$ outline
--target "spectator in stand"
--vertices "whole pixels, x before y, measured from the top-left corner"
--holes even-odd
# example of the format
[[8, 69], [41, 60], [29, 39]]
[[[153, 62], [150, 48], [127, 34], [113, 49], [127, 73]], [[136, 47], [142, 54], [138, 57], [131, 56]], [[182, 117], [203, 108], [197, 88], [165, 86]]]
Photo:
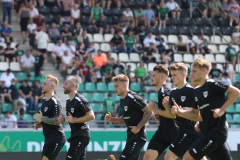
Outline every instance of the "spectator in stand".
[[30, 18], [30, 9], [24, 4], [26, 3], [22, 3], [20, 6], [20, 8], [17, 15], [17, 22], [19, 17], [20, 19], [20, 25], [23, 41], [23, 45], [27, 40], [28, 35], [27, 28], [28, 22]]
[[47, 49], [47, 46], [50, 39], [49, 38], [48, 34], [45, 32], [45, 28], [43, 26], [37, 34], [36, 33], [35, 40], [35, 44], [37, 47], [37, 49], [43, 53], [46, 53]]
[[105, 19], [104, 14], [101, 14], [100, 19], [96, 21], [97, 22], [93, 24], [94, 29], [99, 33], [101, 34], [106, 33], [110, 33], [110, 28], [109, 23], [108, 25]]
[[93, 7], [91, 8], [91, 12], [89, 20], [89, 23], [93, 23], [92, 24], [96, 23], [96, 21], [100, 19], [100, 16], [103, 12], [102, 6], [101, 8], [100, 5], [97, 1], [97, 3], [95, 3], [95, 7]]
[[0, 62], [1, 62], [5, 61], [5, 57], [4, 52], [5, 50], [3, 46], [1, 44], [0, 47]]
[[61, 70], [62, 74], [66, 75], [67, 73], [67, 69], [73, 64], [74, 60], [72, 56], [68, 54], [70, 53], [66, 50], [65, 52], [64, 50], [64, 54], [61, 58]]
[[235, 82], [235, 73], [234, 69], [232, 65], [229, 64], [231, 63], [226, 63], [224, 66], [223, 72], [229, 73], [228, 74], [232, 82]]
[[124, 67], [118, 59], [115, 65], [113, 65], [113, 71], [112, 76], [115, 76], [119, 74], [126, 74], [126, 71]]
[[36, 9], [35, 5], [32, 4], [30, 7], [30, 18], [33, 19], [37, 18], [39, 16], [39, 12], [37, 8]]
[[131, 66], [132, 65], [127, 65], [126, 71], [126, 75], [127, 75], [130, 81], [131, 82], [132, 82], [136, 81], [135, 76], [135, 71], [132, 71]]
[[204, 36], [203, 32], [202, 35], [201, 33], [198, 37], [198, 40], [196, 42], [196, 51], [197, 49], [196, 53], [199, 53], [203, 55], [208, 54], [212, 53], [211, 52], [211, 51], [208, 47], [209, 42], [208, 41]]
[[105, 55], [103, 55], [101, 50], [98, 50], [97, 52], [97, 56], [96, 54], [93, 59], [93, 63], [98, 67], [100, 68], [103, 64], [107, 62], [107, 59]]
[[14, 74], [12, 73], [10, 69], [7, 69], [7, 71], [2, 73], [0, 79], [0, 81], [5, 81], [6, 83], [6, 87], [10, 87], [11, 83], [11, 80], [15, 78]]
[[41, 7], [45, 6], [50, 7], [58, 6], [58, 2], [57, 4], [58, 0], [39, 0], [39, 6]]
[[145, 78], [146, 78], [147, 74], [147, 70], [144, 65], [144, 63], [145, 62], [141, 61], [139, 66], [136, 67], [135, 72], [135, 76], [138, 83], [142, 83]]
[[223, 82], [229, 85], [233, 85], [232, 84], [231, 80], [227, 72], [224, 72], [222, 77], [221, 80]]
[[41, 99], [45, 96], [42, 94], [42, 88], [39, 80], [36, 80], [33, 86], [32, 87], [32, 91], [34, 99], [34, 103], [35, 107], [33, 108], [37, 108], [38, 104], [41, 103]]
[[117, 62], [112, 56], [112, 52], [110, 51], [109, 50], [106, 54], [106, 56], [108, 63], [112, 68]]
[[133, 13], [130, 8], [131, 7], [126, 7], [125, 11], [123, 11], [123, 16], [124, 14], [128, 22], [133, 23], [134, 23], [134, 17]]
[[3, 16], [2, 20], [3, 22], [6, 21], [6, 17], [8, 16], [8, 23], [11, 24], [11, 17], [12, 19], [11, 11], [14, 5], [14, 0], [2, 0], [1, 3], [2, 1], [2, 6]]
[[69, 24], [69, 22], [72, 26], [74, 23], [74, 21], [71, 17], [71, 11], [67, 5], [64, 5], [63, 8], [60, 13], [60, 23], [59, 21], [60, 25], [64, 25], [62, 24], [67, 23]]
[[189, 51], [189, 47], [187, 43], [183, 42], [182, 36], [178, 36], [178, 41], [175, 46], [177, 51], [180, 52], [188, 52]]
[[138, 42], [141, 44], [143, 45], [141, 46], [144, 46], [143, 42], [144, 44], [144, 40], [148, 33], [148, 31], [145, 27], [144, 25], [141, 25], [139, 29], [136, 31], [136, 35], [137, 41]]
[[151, 25], [151, 23], [153, 23], [155, 19], [155, 14], [153, 10], [151, 8], [151, 4], [147, 4], [147, 9], [143, 12], [145, 12], [145, 18], [146, 16], [145, 23], [145, 24], [150, 31]]
[[142, 61], [145, 63], [152, 63], [150, 62], [156, 63], [156, 59], [155, 55], [157, 52], [154, 44], [152, 43], [149, 44], [151, 45], [147, 48], [146, 48], [142, 57]]
[[167, 4], [166, 2], [166, 6], [168, 9], [168, 15], [169, 17], [174, 19], [177, 18], [179, 19], [180, 17], [181, 9], [177, 3], [173, 0], [168, 0]]
[[200, 0], [200, 1], [196, 8], [197, 12], [201, 15], [203, 16], [201, 17], [207, 19], [208, 6], [205, 0]]
[[147, 36], [148, 37], [145, 37], [143, 42], [144, 44], [144, 48], [146, 48], [150, 47], [150, 45], [151, 43], [155, 45], [156, 45], [156, 41], [154, 37], [153, 37], [151, 32], [149, 32]]
[[162, 37], [161, 38], [161, 34], [159, 34], [155, 37], [156, 43], [156, 47], [158, 50], [158, 52], [161, 56], [166, 50], [167, 44], [166, 43]]
[[163, 0], [162, 0], [159, 7], [158, 8], [158, 13], [159, 27], [159, 31], [161, 31], [163, 25], [163, 28], [166, 28], [166, 21], [168, 17], [168, 9], [165, 4]]
[[19, 93], [17, 88], [16, 85], [18, 83], [16, 78], [15, 78], [11, 80], [11, 84], [9, 88], [10, 93], [12, 101], [12, 106], [13, 106], [12, 110], [12, 114], [17, 113], [19, 108], [18, 107], [18, 103]]
[[129, 30], [128, 35], [125, 36], [125, 42], [127, 50], [128, 55], [129, 55], [134, 52], [137, 52], [136, 45], [136, 37], [134, 36], [132, 31], [130, 31]]
[[234, 22], [237, 24], [239, 24], [239, 17], [240, 7], [238, 3], [234, 0], [230, 0], [229, 9], [228, 15], [229, 15], [230, 20], [229, 24], [230, 22], [230, 26], [232, 26]]
[[72, 56], [70, 57], [75, 58], [76, 52], [76, 48], [72, 43], [71, 41], [67, 41], [66, 50], [67, 51], [68, 51], [69, 56]]
[[164, 64], [169, 65], [170, 63], [174, 61], [174, 54], [173, 45], [172, 44], [168, 44], [168, 50], [167, 48], [165, 52], [164, 53], [163, 55], [162, 53], [162, 59], [164, 63]]
[[92, 68], [88, 66], [87, 65], [85, 61], [84, 61], [80, 64], [79, 69], [79, 76], [81, 77], [82, 81], [82, 83], [89, 82], [93, 82], [92, 76], [90, 76], [94, 74]]
[[53, 42], [54, 43], [56, 44], [58, 39], [61, 39], [61, 34], [59, 30], [56, 25], [57, 24], [53, 22], [51, 25], [51, 28], [48, 29], [48, 33], [49, 37]]
[[104, 83], [106, 83], [111, 82], [112, 74], [112, 69], [108, 64], [108, 62], [106, 62], [101, 66], [100, 70], [103, 84]]
[[80, 37], [80, 43], [84, 43], [85, 48], [89, 47], [90, 43], [90, 42], [89, 38], [87, 34], [88, 34], [87, 31], [88, 30], [83, 30], [82, 35]]
[[12, 61], [16, 62], [16, 57], [14, 48], [11, 48], [11, 44], [9, 41], [7, 44], [7, 48], [6, 46], [4, 53], [6, 63], [7, 62], [12, 62]]
[[67, 77], [71, 76], [75, 76], [78, 77], [78, 78], [81, 84], [82, 83], [83, 83], [81, 76], [80, 78], [80, 73], [78, 68], [79, 64], [75, 61], [72, 66], [67, 69]]
[[156, 87], [154, 86], [152, 86], [151, 73], [150, 71], [149, 73], [143, 80], [143, 88], [144, 92], [148, 93], [151, 92], [156, 92]]
[[96, 49], [95, 49], [93, 41], [92, 43], [91, 41], [90, 45], [86, 50], [86, 54], [91, 53], [93, 56], [96, 52]]
[[112, 51], [116, 53], [125, 52], [126, 52], [126, 49], [124, 41], [122, 37], [121, 36], [121, 32], [119, 31], [117, 31], [113, 38], [110, 40], [110, 45], [111, 45], [113, 49]]
[[186, 48], [190, 49], [187, 51], [194, 55], [196, 52], [196, 45], [192, 38], [193, 38], [192, 35], [188, 35], [188, 40], [187, 38], [186, 44], [189, 46]]
[[28, 110], [29, 110], [33, 109], [34, 101], [33, 96], [32, 89], [28, 84], [27, 80], [23, 80], [22, 83], [22, 84], [19, 89], [19, 93], [20, 97], [24, 99], [26, 102], [27, 104], [28, 102]]
[[61, 1], [58, 0], [58, 6], [61, 6], [59, 7], [64, 8], [64, 6], [68, 6], [67, 7], [70, 11], [74, 6], [74, 0], [59, 0]]
[[41, 71], [44, 70], [46, 63], [47, 65], [47, 60], [44, 56], [42, 52], [38, 50], [36, 50], [35, 61], [35, 68], [34, 66], [35, 77], [38, 77], [39, 76]]
[[240, 26], [236, 26], [235, 28], [235, 32], [232, 33], [232, 42], [235, 44], [240, 44]]
[[225, 56], [227, 61], [231, 62], [233, 65], [235, 71], [237, 59], [237, 53], [236, 49], [233, 45], [232, 42], [230, 42], [228, 47], [226, 49]]
[[29, 127], [29, 123], [31, 123], [23, 119], [24, 117], [24, 113], [20, 113], [19, 116], [19, 121], [18, 119], [17, 124], [18, 128], [28, 128]]
[[[116, 104], [114, 99], [112, 95], [112, 93], [108, 93], [107, 97], [108, 98], [104, 99], [103, 104], [103, 113], [102, 120], [103, 120], [105, 115], [110, 112], [114, 117], [116, 114]], [[105, 125], [107, 124], [111, 124], [109, 125], [113, 124], [110, 122], [106, 122], [105, 120]]]
[[223, 10], [221, 6], [221, 2], [220, 2], [216, 0], [211, 0], [208, 4], [208, 9], [210, 12], [211, 18], [218, 17], [220, 17], [222, 15], [223, 11]]
[[36, 34], [37, 26], [33, 21], [33, 19], [29, 19], [29, 22], [27, 26], [28, 32], [29, 41], [29, 45], [32, 47], [34, 47], [35, 36]]
[[122, 14], [119, 20], [120, 21], [116, 23], [119, 23], [120, 28], [118, 29], [119, 28], [115, 28], [115, 34], [117, 30], [118, 31], [119, 30], [122, 34], [122, 31], [125, 35], [127, 29], [130, 24], [130, 23], [127, 19], [124, 14]]
[[83, 32], [83, 29], [80, 23], [81, 22], [77, 22], [75, 26], [73, 27], [75, 27], [73, 31], [73, 32], [77, 34], [78, 36], [79, 42], [80, 40], [80, 38]]
[[46, 23], [45, 20], [44, 20], [42, 15], [40, 14], [34, 19], [33, 20], [33, 24], [34, 22], [37, 26], [37, 31], [40, 31], [42, 29], [40, 28], [45, 28], [46, 27]]
[[142, 8], [141, 5], [137, 10], [134, 11], [135, 19], [135, 26], [140, 26], [140, 24], [144, 24], [145, 20], [146, 22], [145, 12]]
[[25, 54], [24, 50], [22, 49], [20, 44], [16, 44], [15, 49], [16, 47], [15, 54], [17, 63], [18, 62], [20, 62], [20, 60], [21, 56]]
[[7, 21], [4, 21], [3, 23], [3, 27], [1, 29], [2, 36], [4, 37], [6, 43], [7, 42], [14, 42], [13, 32], [11, 27], [9, 25]]
[[222, 76], [222, 73], [220, 69], [218, 69], [216, 64], [214, 62], [212, 65], [212, 68], [209, 73], [209, 78], [217, 80], [221, 80]]
[[0, 91], [1, 101], [2, 104], [7, 103], [12, 103], [12, 99], [10, 89], [9, 91], [9, 87], [6, 87], [6, 82], [5, 81], [1, 81]]
[[65, 23], [63, 26], [62, 30], [61, 31], [61, 35], [64, 43], [65, 42], [66, 43], [71, 35], [72, 35], [72, 33], [70, 29], [69, 24]]
[[30, 74], [28, 73], [34, 69], [34, 67], [35, 59], [33, 55], [31, 50], [27, 50], [24, 55], [21, 56], [20, 63], [21, 69], [28, 74]]
[[78, 24], [76, 23], [80, 22], [81, 13], [79, 7], [78, 3], [77, 5], [76, 3], [73, 8], [71, 10], [71, 17], [74, 24]]
[[229, 7], [228, 0], [222, 0], [221, 6], [222, 10], [222, 15], [221, 13], [222, 17], [223, 18], [225, 19], [229, 17], [228, 16]]
[[11, 115], [10, 112], [5, 112], [4, 115], [5, 117], [2, 123], [2, 128], [13, 129], [17, 129], [18, 128], [17, 123], [17, 119], [15, 115]]
[[55, 44], [52, 50], [51, 57], [55, 66], [56, 67], [57, 67], [61, 60], [62, 55], [63, 57], [64, 52], [66, 49], [65, 44], [62, 43], [62, 39], [58, 39], [58, 41], [56, 45]]

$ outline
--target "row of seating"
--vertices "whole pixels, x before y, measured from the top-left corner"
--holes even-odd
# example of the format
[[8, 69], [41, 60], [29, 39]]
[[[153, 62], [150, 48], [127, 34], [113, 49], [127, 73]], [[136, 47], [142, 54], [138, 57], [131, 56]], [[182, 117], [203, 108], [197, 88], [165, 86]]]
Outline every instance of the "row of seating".
[[[27, 114], [27, 113], [23, 115], [23, 119], [29, 122], [33, 122], [33, 116], [31, 114]], [[17, 120], [21, 119], [19, 117], [19, 114], [13, 114], [17, 119]], [[5, 118], [4, 114], [1, 114], [1, 120], [3, 120], [4, 122]]]
[[226, 114], [227, 121], [231, 123], [240, 123], [240, 114], [234, 113], [236, 114], [230, 115], [232, 114]]
[[10, 69], [12, 71], [16, 72], [21, 71], [21, 67], [19, 62], [9, 62], [11, 63], [5, 62], [0, 62], [0, 71], [7, 71], [5, 70]]
[[227, 113], [235, 113], [240, 112], [240, 98], [238, 98], [237, 102], [233, 104], [227, 109]]

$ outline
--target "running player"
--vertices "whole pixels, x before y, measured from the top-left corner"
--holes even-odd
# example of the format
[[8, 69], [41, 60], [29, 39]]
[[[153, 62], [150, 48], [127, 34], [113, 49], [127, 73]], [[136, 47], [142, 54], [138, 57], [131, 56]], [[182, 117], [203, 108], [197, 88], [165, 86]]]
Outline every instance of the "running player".
[[113, 79], [115, 91], [117, 95], [122, 97], [120, 101], [120, 104], [123, 116], [119, 117], [112, 117], [111, 113], [107, 113], [105, 116], [105, 121], [121, 124], [126, 124], [127, 128], [127, 140], [126, 145], [119, 158], [119, 160], [137, 160], [139, 159], [140, 151], [146, 142], [147, 138], [145, 129], [145, 125], [148, 121], [152, 114], [152, 112], [148, 109], [147, 105], [141, 97], [134, 92], [130, 91], [128, 88], [129, 84], [129, 80], [127, 76], [122, 74], [113, 77]]

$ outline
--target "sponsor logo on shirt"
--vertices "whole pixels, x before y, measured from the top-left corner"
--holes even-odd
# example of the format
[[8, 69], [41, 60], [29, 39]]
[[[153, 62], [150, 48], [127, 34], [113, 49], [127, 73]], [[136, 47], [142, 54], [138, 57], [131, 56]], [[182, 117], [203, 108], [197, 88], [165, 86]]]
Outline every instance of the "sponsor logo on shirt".
[[216, 82], [215, 81], [215, 85], [216, 85], [224, 89], [226, 89], [226, 86], [220, 83]]
[[186, 98], [186, 96], [181, 96], [181, 101], [184, 102]]
[[203, 96], [206, 98], [208, 95], [208, 91], [204, 91], [206, 92], [203, 92]]
[[71, 113], [75, 112], [74, 111], [74, 108], [71, 108]]
[[130, 119], [130, 117], [123, 117], [123, 119]]
[[200, 110], [205, 108], [209, 106], [210, 106], [209, 102], [208, 104], [205, 104], [201, 106], [198, 106], [198, 107]]
[[128, 106], [124, 106], [124, 110], [127, 111], [128, 110]]
[[44, 110], [45, 113], [48, 109], [48, 107], [45, 107]]

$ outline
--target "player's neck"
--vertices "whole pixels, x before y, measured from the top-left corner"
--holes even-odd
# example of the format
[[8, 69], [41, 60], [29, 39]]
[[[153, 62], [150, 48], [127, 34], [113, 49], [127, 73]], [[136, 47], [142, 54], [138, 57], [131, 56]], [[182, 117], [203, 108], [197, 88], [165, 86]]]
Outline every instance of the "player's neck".
[[160, 82], [158, 83], [160, 84], [156, 85], [156, 90], [159, 91], [166, 82], [164, 81], [165, 82]]
[[45, 93], [46, 101], [50, 99], [54, 94], [54, 91], [49, 92]]
[[122, 95], [120, 96], [124, 99], [126, 97], [129, 91], [129, 89], [126, 89]]
[[199, 82], [199, 86], [203, 86], [209, 78], [208, 77], [207, 75], [206, 77]]
[[179, 84], [177, 86], [178, 90], [179, 89], [183, 88], [186, 84], [187, 83], [185, 79], [184, 81], [183, 81]]
[[68, 94], [71, 101], [75, 96], [77, 91], [73, 91]]

